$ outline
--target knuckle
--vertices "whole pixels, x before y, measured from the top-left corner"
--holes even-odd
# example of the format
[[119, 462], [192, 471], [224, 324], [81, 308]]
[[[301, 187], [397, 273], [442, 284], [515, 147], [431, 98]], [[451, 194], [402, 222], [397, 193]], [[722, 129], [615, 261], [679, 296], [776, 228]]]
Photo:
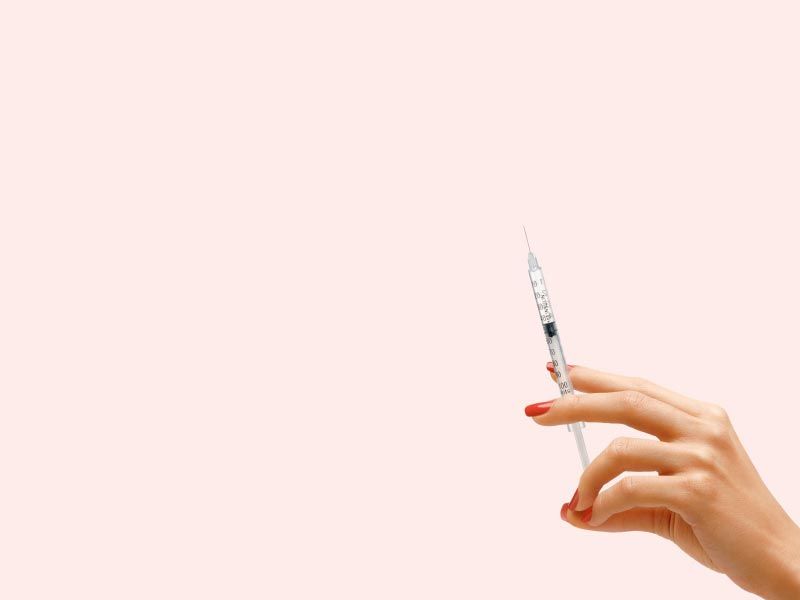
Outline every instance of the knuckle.
[[620, 486], [621, 492], [625, 495], [633, 495], [637, 487], [635, 478], [631, 477], [624, 477], [620, 482]]
[[652, 532], [668, 539], [672, 539], [671, 532], [673, 524], [673, 512], [662, 508], [653, 512], [653, 519], [651, 527]]
[[627, 390], [623, 392], [622, 401], [629, 409], [637, 411], [642, 409], [649, 399], [645, 394], [635, 390]]
[[693, 497], [707, 499], [711, 497], [715, 488], [714, 486], [712, 477], [705, 473], [695, 473], [684, 478], [684, 485], [688, 493]]
[[712, 404], [707, 407], [709, 420], [725, 424], [729, 423], [729, 417], [727, 411], [721, 406], [714, 404]]
[[692, 456], [696, 465], [702, 468], [710, 469], [716, 465], [716, 455], [711, 449], [705, 446], [698, 446], [692, 450]]
[[708, 424], [705, 429], [706, 431], [706, 438], [714, 447], [722, 447], [727, 446], [731, 439], [729, 426], [715, 421]]
[[625, 437], [618, 437], [613, 440], [607, 449], [607, 453], [612, 460], [616, 460], [621, 459], [627, 456], [630, 446], [630, 439]]

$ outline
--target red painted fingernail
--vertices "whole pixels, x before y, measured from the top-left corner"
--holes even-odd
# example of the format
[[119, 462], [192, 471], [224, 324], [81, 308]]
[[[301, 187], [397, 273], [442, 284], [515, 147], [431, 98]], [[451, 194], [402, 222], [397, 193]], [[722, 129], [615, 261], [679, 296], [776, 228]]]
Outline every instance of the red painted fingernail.
[[584, 523], [589, 523], [587, 522], [591, 519], [592, 513], [592, 507], [589, 507], [584, 513], [581, 517], [581, 521]]
[[530, 405], [525, 408], [525, 412], [526, 416], [532, 417], [541, 415], [547, 412], [551, 407], [555, 400], [544, 402]]
[[574, 511], [578, 503], [578, 490], [577, 488], [569, 504], [569, 509]]
[[567, 514], [568, 504], [565, 503], [561, 508], [560, 515], [562, 520], [567, 521]]

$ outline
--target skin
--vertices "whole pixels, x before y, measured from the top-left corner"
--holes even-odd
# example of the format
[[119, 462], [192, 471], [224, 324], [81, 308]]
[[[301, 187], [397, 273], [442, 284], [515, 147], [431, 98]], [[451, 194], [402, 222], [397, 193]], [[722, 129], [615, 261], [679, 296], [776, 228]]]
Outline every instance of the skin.
[[[541, 426], [556, 426], [580, 421], [619, 423], [655, 436], [657, 440], [625, 437], [614, 440], [583, 472], [573, 502], [562, 507], [562, 517], [572, 526], [587, 530], [609, 532], [642, 531], [661, 535], [708, 568], [723, 573], [743, 589], [768, 599], [800, 598], [800, 530], [765, 486], [736, 434], [725, 411], [720, 406], [695, 400], [640, 378], [607, 373], [576, 365], [568, 371], [574, 388], [584, 393], [555, 399], [547, 412], [532, 419]], [[624, 472], [652, 472], [658, 475], [629, 475], [603, 490], [608, 482]]]

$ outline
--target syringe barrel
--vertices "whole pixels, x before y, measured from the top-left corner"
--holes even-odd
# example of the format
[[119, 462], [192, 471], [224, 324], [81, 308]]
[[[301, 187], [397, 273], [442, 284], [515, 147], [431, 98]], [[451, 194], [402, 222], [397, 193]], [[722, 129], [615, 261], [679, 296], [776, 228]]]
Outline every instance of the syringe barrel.
[[[557, 328], [554, 315], [542, 271], [534, 256], [529, 254], [529, 274], [541, 321], [544, 331], [561, 395], [575, 394], [568, 374], [567, 365]], [[584, 422], [578, 423], [580, 428], [586, 427]], [[572, 425], [568, 425], [568, 430], [573, 431]]]
[[[560, 340], [555, 323], [554, 322], [544, 326], [545, 334], [553, 366], [553, 371], [557, 379], [561, 396], [574, 394], [574, 389], [570, 380], [567, 365]], [[581, 428], [585, 427], [585, 422], [580, 422], [576, 424]], [[571, 424], [567, 426], [571, 432], [573, 424]]]
[[544, 326], [550, 323], [554, 323], [555, 319], [541, 268], [539, 266], [534, 256], [531, 253], [528, 260], [529, 264], [529, 274], [542, 325]]

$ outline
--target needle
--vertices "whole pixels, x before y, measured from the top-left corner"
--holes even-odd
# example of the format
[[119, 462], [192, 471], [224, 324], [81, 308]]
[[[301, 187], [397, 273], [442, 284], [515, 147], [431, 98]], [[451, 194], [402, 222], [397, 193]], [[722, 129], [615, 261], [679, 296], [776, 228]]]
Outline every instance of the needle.
[[528, 239], [527, 232], [524, 225], [523, 226], [524, 233], [525, 235], [526, 241], [529, 251], [530, 252], [532, 253], [530, 246], [529, 240]]

